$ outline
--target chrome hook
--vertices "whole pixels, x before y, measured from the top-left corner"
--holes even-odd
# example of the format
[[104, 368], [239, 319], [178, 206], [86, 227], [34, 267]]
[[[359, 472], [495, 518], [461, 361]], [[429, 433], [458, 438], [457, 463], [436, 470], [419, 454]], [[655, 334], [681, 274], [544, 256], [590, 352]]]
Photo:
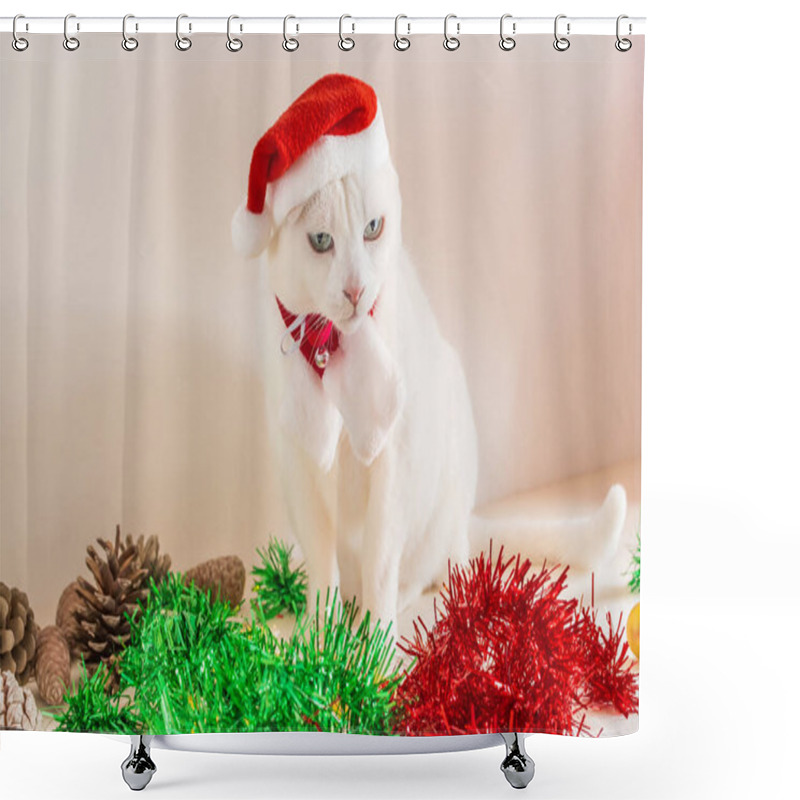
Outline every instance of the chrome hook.
[[554, 48], [560, 52], [566, 51], [570, 46], [570, 40], [565, 37], [570, 35], [570, 22], [566, 23], [566, 36], [560, 36], [559, 33], [559, 21], [568, 17], [564, 14], [560, 14], [555, 17], [554, 26]]
[[[339, 40], [338, 45], [341, 50], [345, 51], [349, 51], [353, 49], [355, 45], [354, 39], [350, 37], [344, 37], [343, 32], [343, 24], [346, 19], [354, 19], [348, 14], [343, 14], [339, 20]], [[351, 22], [352, 26], [352, 32], [355, 32], [355, 24]]]
[[[231, 52], [237, 52], [241, 50], [243, 46], [243, 42], [240, 38], [232, 37], [231, 30], [231, 24], [234, 19], [239, 19], [238, 15], [232, 15], [228, 17], [227, 24], [227, 31], [226, 29], [227, 37], [226, 48]], [[243, 27], [240, 24], [240, 33]]]
[[[627, 38], [621, 38], [620, 34], [621, 22], [624, 19], [629, 19], [628, 15], [621, 15], [617, 17], [616, 24], [616, 39], [615, 46], [618, 51], [623, 52], [629, 51], [632, 47], [632, 41]], [[628, 22], [628, 34], [632, 34], [632, 25]]]
[[[131, 52], [137, 49], [139, 44], [138, 39], [127, 34], [127, 23], [129, 19], [135, 19], [134, 15], [130, 14], [126, 14], [123, 18], [122, 25], [122, 40], [121, 45], [124, 50]], [[136, 30], [138, 30], [138, 25], [136, 25]]]
[[[399, 36], [399, 21], [402, 19], [408, 19], [406, 15], [402, 14], [397, 16], [396, 15], [394, 30], [395, 37], [394, 46], [398, 51], [405, 51], [410, 47], [411, 43], [409, 38]], [[410, 34], [410, 23], [407, 23], [407, 33]]]
[[[80, 45], [78, 37], [70, 36], [68, 30], [68, 24], [70, 19], [76, 19], [76, 14], [67, 14], [64, 19], [64, 36], [63, 47], [70, 52], [77, 50]], [[76, 30], [79, 31], [79, 23], [76, 23]]]
[[[499, 46], [502, 50], [507, 51], [513, 50], [516, 45], [515, 39], [511, 36], [506, 36], [504, 32], [505, 19], [512, 19], [512, 14], [503, 14], [500, 20], [500, 37]], [[512, 21], [512, 33], [516, 33], [516, 24]]]
[[[178, 50], [182, 51], [186, 51], [190, 49], [192, 45], [191, 39], [181, 34], [180, 27], [181, 20], [189, 18], [187, 14], [179, 14], [176, 19], [176, 38], [175, 45]], [[189, 30], [191, 33], [191, 24], [189, 24]]]
[[[282, 48], [288, 52], [292, 52], [298, 49], [300, 44], [298, 38], [289, 37], [287, 33], [288, 25], [289, 20], [297, 20], [293, 15], [288, 15], [284, 17], [283, 28], [283, 37]], [[296, 25], [296, 32], [299, 32], [299, 25]]]
[[458, 49], [460, 45], [460, 41], [457, 37], [460, 32], [460, 22], [456, 21], [456, 36], [450, 36], [448, 32], [448, 27], [450, 19], [457, 19], [456, 14], [448, 14], [444, 20], [444, 38], [443, 45], [445, 49], [452, 52]]
[[[12, 24], [12, 46], [15, 51], [22, 52], [28, 48], [29, 44], [28, 40], [18, 35], [17, 28], [17, 23], [19, 19], [23, 19], [27, 18], [23, 14], [19, 14], [14, 16]], [[27, 23], [26, 25], [26, 31], [27, 29]]]

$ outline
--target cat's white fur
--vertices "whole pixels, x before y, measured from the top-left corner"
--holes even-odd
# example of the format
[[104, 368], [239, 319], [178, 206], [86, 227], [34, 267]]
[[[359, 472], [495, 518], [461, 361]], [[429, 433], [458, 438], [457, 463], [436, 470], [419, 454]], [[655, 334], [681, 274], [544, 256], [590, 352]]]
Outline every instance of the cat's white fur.
[[[470, 532], [488, 544], [489, 538], [555, 562], [595, 567], [616, 548], [625, 514], [625, 493], [619, 485], [612, 488], [600, 511], [588, 518], [555, 522], [478, 520], [472, 517], [478, 468], [476, 433], [466, 381], [457, 353], [442, 337], [431, 307], [401, 242], [401, 201], [396, 172], [389, 162], [367, 180], [350, 176], [329, 183], [301, 207], [295, 208], [272, 236], [263, 255], [270, 294], [267, 298], [267, 394], [270, 413], [280, 420], [279, 455], [289, 522], [302, 548], [309, 577], [309, 597], [313, 604], [316, 592], [339, 586], [342, 597], [358, 596], [359, 604], [386, 623], [396, 622], [398, 612], [446, 575], [448, 560], [463, 564], [470, 552]], [[279, 345], [287, 332], [272, 294], [295, 314], [321, 313], [342, 331], [341, 344], [321, 381], [298, 351], [284, 356]], [[308, 233], [330, 232], [335, 244], [328, 253], [316, 253], [309, 244]], [[384, 217], [383, 234], [375, 241], [364, 240], [364, 228], [371, 219]], [[344, 292], [364, 291], [355, 308]]]

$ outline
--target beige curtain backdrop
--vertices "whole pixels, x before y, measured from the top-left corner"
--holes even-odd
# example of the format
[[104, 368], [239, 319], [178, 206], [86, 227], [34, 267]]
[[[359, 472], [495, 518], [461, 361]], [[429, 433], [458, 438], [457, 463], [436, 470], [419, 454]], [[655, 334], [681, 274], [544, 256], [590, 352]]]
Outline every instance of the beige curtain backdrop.
[[158, 534], [178, 569], [224, 553], [239, 553], [248, 565], [270, 534], [286, 535], [276, 464], [269, 459], [269, 429], [262, 408], [264, 307], [274, 301], [262, 291], [258, 263], [237, 258], [230, 245], [229, 220], [245, 194], [249, 159], [255, 141], [300, 92], [327, 71], [344, 71], [368, 81], [378, 92], [404, 199], [403, 233], [442, 328], [461, 356], [471, 391], [480, 443], [479, 502], [483, 503], [638, 457], [640, 448], [641, 126], [643, 41], [626, 54], [616, 52], [613, 37], [576, 37], [569, 51], [557, 54], [549, 36], [521, 36], [514, 52], [501, 52], [495, 36], [465, 37], [458, 52], [446, 53], [438, 36], [414, 37], [409, 52], [397, 53], [388, 36], [358, 36], [355, 51], [342, 54], [334, 36], [306, 36], [296, 54], [285, 54], [277, 36], [251, 36], [240, 53], [229, 54], [220, 35], [197, 35], [190, 52], [177, 52], [172, 34], [142, 36], [138, 51], [123, 52], [118, 35], [85, 35], [77, 53], [63, 51], [60, 36], [34, 36], [26, 53], [13, 52], [8, 34], [2, 37], [0, 154], [1, 232], [0, 580], [26, 588], [39, 617], [51, 620], [60, 590], [82, 571], [86, 544], [122, 525], [125, 532]]

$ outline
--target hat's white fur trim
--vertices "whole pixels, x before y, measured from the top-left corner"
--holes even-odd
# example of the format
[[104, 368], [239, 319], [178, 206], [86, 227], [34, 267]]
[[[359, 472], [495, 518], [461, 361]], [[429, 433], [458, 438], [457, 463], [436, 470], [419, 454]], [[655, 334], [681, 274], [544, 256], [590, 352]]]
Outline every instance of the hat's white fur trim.
[[275, 227], [280, 225], [292, 209], [306, 201], [330, 181], [352, 174], [364, 176], [389, 160], [389, 145], [385, 130], [381, 108], [378, 103], [376, 115], [369, 127], [357, 133], [345, 136], [324, 135], [302, 155], [280, 179], [268, 185], [266, 195], [266, 205], [271, 211]]
[[257, 256], [265, 249], [271, 231], [279, 226], [293, 208], [302, 204], [329, 182], [349, 174], [364, 177], [389, 160], [389, 146], [380, 105], [378, 104], [375, 118], [367, 128], [357, 133], [345, 136], [325, 135], [312, 145], [290, 168], [281, 178], [267, 185], [264, 213], [255, 214], [248, 210], [245, 202], [236, 212], [232, 221], [232, 236], [234, 247], [240, 255], [251, 258]]

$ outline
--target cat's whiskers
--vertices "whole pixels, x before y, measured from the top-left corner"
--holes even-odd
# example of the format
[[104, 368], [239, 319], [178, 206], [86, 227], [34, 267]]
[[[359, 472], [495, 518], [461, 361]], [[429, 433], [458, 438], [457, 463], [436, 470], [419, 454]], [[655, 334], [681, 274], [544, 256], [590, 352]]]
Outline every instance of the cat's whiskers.
[[324, 329], [329, 322], [328, 318], [321, 315], [318, 315], [311, 324], [307, 324], [306, 329], [306, 337], [310, 333], [315, 333]]

